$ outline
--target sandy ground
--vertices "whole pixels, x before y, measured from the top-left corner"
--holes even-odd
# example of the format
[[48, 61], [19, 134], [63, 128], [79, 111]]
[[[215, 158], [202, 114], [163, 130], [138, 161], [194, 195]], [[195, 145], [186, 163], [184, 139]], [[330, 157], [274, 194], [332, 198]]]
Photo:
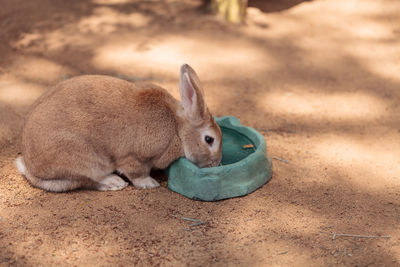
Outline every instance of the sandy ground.
[[[246, 26], [239, 27], [226, 24], [199, 10], [199, 0], [154, 0], [150, 1], [120, 0], [65, 1], [57, 0], [0, 0], [0, 265], [23, 266], [131, 266], [135, 264], [139, 266], [321, 266], [340, 265], [363, 266], [400, 266], [400, 2], [396, 0], [325, 0], [303, 1], [286, 0], [250, 1]], [[256, 192], [244, 197], [209, 203], [194, 201], [170, 191], [163, 175], [158, 175], [162, 186], [153, 190], [137, 190], [131, 186], [119, 192], [78, 191], [60, 194], [48, 193], [32, 187], [14, 168], [13, 161], [19, 154], [19, 133], [30, 104], [51, 85], [74, 75], [93, 73], [117, 76], [130, 80], [148, 80], [163, 86], [178, 98], [178, 69], [183, 62], [191, 64], [202, 79], [211, 111], [217, 116], [234, 115], [244, 123], [257, 129], [264, 135], [269, 147], [269, 155], [289, 162], [274, 160], [274, 174], [272, 180]], [[387, 236], [391, 238], [371, 238], [331, 237], [335, 233]], [[182, 216], [200, 219], [206, 224], [188, 228], [189, 222], [182, 220]]]

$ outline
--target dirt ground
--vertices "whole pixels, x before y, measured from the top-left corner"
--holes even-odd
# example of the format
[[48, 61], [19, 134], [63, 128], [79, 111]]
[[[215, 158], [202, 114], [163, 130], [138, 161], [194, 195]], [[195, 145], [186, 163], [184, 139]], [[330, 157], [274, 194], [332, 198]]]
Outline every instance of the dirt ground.
[[[73, 1], [51, 0], [0, 0], [0, 265], [5, 266], [243, 266], [400, 266], [400, 2], [396, 0], [317, 0], [311, 1], [289, 0], [249, 1], [248, 18], [245, 26], [229, 25], [203, 12], [200, 0], [91, 0]], [[189, 63], [196, 69], [203, 83], [210, 109], [215, 116], [233, 115], [262, 133], [267, 141], [270, 156], [274, 157], [273, 176], [269, 183], [248, 196], [216, 202], [201, 202], [188, 199], [169, 190], [166, 179], [160, 174], [161, 187], [151, 190], [137, 190], [131, 186], [119, 192], [79, 191], [57, 194], [33, 188], [15, 169], [13, 161], [19, 154], [19, 137], [24, 118], [32, 102], [51, 85], [72, 76], [91, 73], [112, 75], [131, 80], [147, 80], [159, 84], [178, 97], [178, 71], [181, 63]], [[332, 237], [334, 233], [391, 237], [375, 238]], [[182, 216], [203, 220], [205, 224], [190, 228]]]

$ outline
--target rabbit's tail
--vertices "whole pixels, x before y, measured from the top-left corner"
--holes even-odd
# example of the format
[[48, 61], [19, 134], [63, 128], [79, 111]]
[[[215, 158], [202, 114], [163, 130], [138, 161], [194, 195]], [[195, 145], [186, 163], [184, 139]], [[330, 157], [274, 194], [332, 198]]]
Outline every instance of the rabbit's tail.
[[19, 172], [23, 175], [27, 174], [26, 173], [26, 167], [22, 156], [18, 157], [15, 161], [15, 164]]
[[[15, 164], [19, 172], [26, 177], [27, 180], [34, 186], [48, 191], [57, 192], [62, 192], [82, 187], [82, 182], [78, 180], [60, 179], [42, 179], [32, 175], [26, 167], [24, 160], [22, 155], [15, 160]], [[87, 181], [84, 185], [88, 185]]]

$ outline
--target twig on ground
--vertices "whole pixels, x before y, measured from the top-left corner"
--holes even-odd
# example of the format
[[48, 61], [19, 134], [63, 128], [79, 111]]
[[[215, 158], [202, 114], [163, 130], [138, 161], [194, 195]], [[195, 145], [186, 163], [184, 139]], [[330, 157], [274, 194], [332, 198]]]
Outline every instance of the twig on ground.
[[272, 159], [278, 160], [288, 164], [289, 163], [291, 163], [289, 161], [281, 158], [276, 157], [272, 157]]
[[[194, 218], [186, 217], [180, 217], [183, 220], [190, 221], [194, 223], [187, 225], [190, 227], [188, 228], [184, 228], [185, 231], [189, 231], [191, 230], [190, 226], [191, 227], [202, 225], [206, 223], [202, 221]], [[179, 216], [175, 215], [171, 215], [174, 216], [172, 217], [179, 218]]]
[[389, 236], [374, 236], [364, 235], [350, 234], [346, 234], [334, 233], [332, 237], [332, 240], [336, 239], [335, 238], [339, 236], [346, 237], [365, 238], [392, 238]]
[[196, 219], [187, 217], [183, 217], [180, 219], [194, 222], [201, 222], [203, 221]]
[[192, 229], [191, 227], [199, 226], [200, 225], [205, 224], [205, 222], [199, 221], [196, 222], [187, 226], [190, 226], [187, 228], [183, 228], [183, 230], [187, 231], [191, 231]]

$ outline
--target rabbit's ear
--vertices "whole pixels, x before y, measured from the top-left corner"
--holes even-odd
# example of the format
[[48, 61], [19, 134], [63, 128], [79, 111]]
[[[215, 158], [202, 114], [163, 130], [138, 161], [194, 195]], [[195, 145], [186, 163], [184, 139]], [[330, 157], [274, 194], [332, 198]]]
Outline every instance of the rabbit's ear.
[[181, 66], [180, 79], [180, 87], [181, 101], [185, 114], [188, 119], [195, 120], [202, 120], [205, 118], [206, 108], [203, 91], [198, 77], [194, 70], [189, 66], [189, 65], [185, 64]]

